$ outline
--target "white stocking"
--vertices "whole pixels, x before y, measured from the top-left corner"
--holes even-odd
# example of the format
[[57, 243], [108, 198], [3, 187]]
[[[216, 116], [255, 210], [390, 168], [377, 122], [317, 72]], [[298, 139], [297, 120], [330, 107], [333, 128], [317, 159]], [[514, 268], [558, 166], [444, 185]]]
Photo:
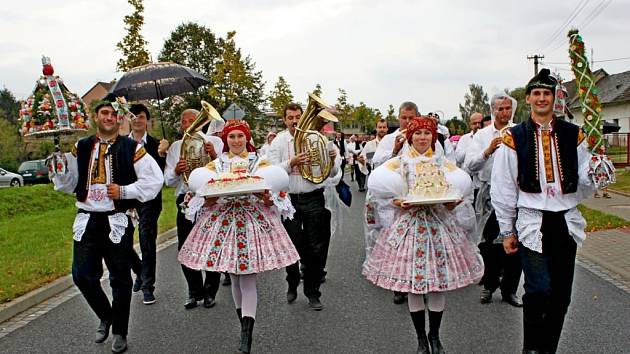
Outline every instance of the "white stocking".
[[420, 294], [415, 294], [409, 293], [408, 296], [408, 304], [409, 310], [410, 312], [414, 312], [423, 311], [425, 308], [424, 300], [424, 296]]
[[241, 303], [242, 315], [244, 317], [250, 317], [255, 319], [256, 315], [257, 303], [257, 293], [256, 278], [256, 274], [250, 274], [244, 275], [237, 276], [239, 279], [240, 294], [242, 295]]
[[232, 296], [235, 304], [235, 308], [237, 309], [241, 309], [242, 307], [241, 303], [242, 301], [242, 296], [240, 286], [239, 276], [233, 274], [229, 274], [231, 280], [231, 284]]
[[443, 292], [433, 292], [425, 295], [427, 299], [427, 306], [429, 310], [429, 311], [436, 312], [440, 312], [444, 311], [445, 307], [445, 293]]

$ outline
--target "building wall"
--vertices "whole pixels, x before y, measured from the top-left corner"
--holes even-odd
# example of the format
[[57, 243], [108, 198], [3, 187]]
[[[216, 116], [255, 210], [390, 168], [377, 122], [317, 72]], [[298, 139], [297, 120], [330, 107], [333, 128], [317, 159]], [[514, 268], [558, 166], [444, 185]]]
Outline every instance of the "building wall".
[[[627, 103], [611, 105], [608, 104], [603, 107], [602, 116], [604, 120], [610, 122], [615, 122], [616, 118], [620, 127], [619, 133], [630, 133], [630, 102], [625, 102]], [[572, 122], [580, 126], [584, 125], [584, 117], [581, 111], [577, 112], [572, 110], [575, 118]]]
[[92, 90], [86, 93], [82, 98], [85, 104], [89, 107], [92, 101], [94, 100], [103, 99], [106, 95], [108, 91], [106, 88], [99, 84], [99, 85], [94, 86]]

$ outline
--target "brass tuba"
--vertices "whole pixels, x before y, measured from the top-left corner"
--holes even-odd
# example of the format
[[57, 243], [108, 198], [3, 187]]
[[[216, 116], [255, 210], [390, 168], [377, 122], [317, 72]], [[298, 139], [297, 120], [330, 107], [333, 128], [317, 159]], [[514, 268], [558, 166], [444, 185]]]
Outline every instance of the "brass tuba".
[[325, 109], [329, 106], [322, 99], [313, 94], [309, 93], [309, 99], [307, 107], [298, 121], [294, 138], [294, 146], [296, 155], [304, 152], [308, 154], [309, 159], [308, 163], [299, 165], [299, 169], [302, 176], [306, 179], [316, 184], [322, 183], [329, 175], [332, 169], [334, 162], [330, 157], [328, 150], [328, 141], [326, 137], [319, 132], [323, 126], [329, 122], [338, 122], [337, 118]]
[[209, 162], [209, 158], [204, 148], [205, 140], [197, 133], [207, 124], [213, 120], [224, 120], [212, 105], [207, 102], [202, 100], [201, 103], [202, 109], [190, 127], [186, 129], [183, 135], [180, 153], [180, 159], [184, 159], [187, 163], [188, 169], [182, 175], [185, 184], [187, 184], [190, 173], [196, 168], [204, 166]]

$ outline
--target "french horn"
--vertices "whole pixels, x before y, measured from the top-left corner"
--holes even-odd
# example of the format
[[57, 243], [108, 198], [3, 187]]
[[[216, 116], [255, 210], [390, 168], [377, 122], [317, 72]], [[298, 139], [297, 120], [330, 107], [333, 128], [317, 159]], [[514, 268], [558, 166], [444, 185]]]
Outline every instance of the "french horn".
[[309, 159], [307, 163], [299, 165], [299, 170], [302, 177], [316, 184], [320, 184], [329, 176], [335, 161], [330, 157], [328, 149], [328, 139], [319, 132], [323, 126], [329, 122], [338, 122], [337, 118], [325, 109], [329, 106], [322, 99], [309, 92], [309, 101], [306, 109], [302, 114], [297, 124], [294, 139], [295, 154], [306, 153]]
[[182, 173], [182, 177], [185, 184], [188, 184], [188, 180], [191, 172], [196, 168], [204, 166], [209, 162], [209, 157], [205, 151], [205, 140], [197, 133], [207, 124], [213, 120], [224, 120], [214, 107], [207, 102], [202, 100], [201, 103], [202, 108], [200, 112], [196, 117], [192, 124], [184, 131], [180, 153], [180, 158], [186, 161], [188, 168], [185, 172]]

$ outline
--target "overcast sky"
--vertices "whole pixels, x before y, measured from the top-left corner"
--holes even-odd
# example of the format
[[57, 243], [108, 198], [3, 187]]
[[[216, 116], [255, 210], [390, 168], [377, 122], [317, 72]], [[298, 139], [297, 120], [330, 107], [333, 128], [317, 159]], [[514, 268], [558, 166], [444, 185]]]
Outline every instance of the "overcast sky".
[[[145, 0], [145, 23], [142, 33], [149, 43], [148, 50], [156, 59], [164, 41], [178, 24], [191, 21], [207, 26], [217, 35], [224, 36], [227, 31], [236, 30], [236, 44], [255, 61], [257, 69], [263, 72], [268, 93], [281, 74], [288, 81], [297, 100], [306, 101], [306, 91], [312, 91], [318, 82], [323, 87], [323, 97], [329, 104], [335, 104], [339, 88], [346, 89], [351, 103], [363, 102], [385, 113], [390, 103], [397, 107], [404, 100], [416, 101], [422, 113], [441, 110], [449, 117], [459, 115], [458, 106], [471, 83], [481, 84], [489, 95], [501, 89], [523, 86], [533, 74], [533, 63], [526, 59], [528, 54], [543, 54], [547, 62], [568, 62], [566, 33], [570, 26], [564, 27], [554, 41], [553, 34], [567, 22], [580, 28], [588, 50], [593, 47], [595, 61], [630, 57], [630, 0], [491, 1], [487, 0], [416, 1], [406, 0], [312, 0], [301, 1], [279, 0]], [[114, 68], [120, 56], [114, 45], [125, 35], [123, 17], [133, 10], [125, 0], [94, 1], [84, 0], [42, 1], [21, 0], [5, 2], [0, 13], [0, 85], [9, 89], [20, 99], [28, 96], [41, 72], [41, 54], [50, 55], [56, 73], [62, 77], [69, 89], [82, 95], [97, 81], [108, 81], [121, 76]], [[630, 60], [595, 63], [595, 68], [604, 67], [610, 74], [630, 70]], [[568, 81], [573, 78], [566, 65], [553, 64]]]

